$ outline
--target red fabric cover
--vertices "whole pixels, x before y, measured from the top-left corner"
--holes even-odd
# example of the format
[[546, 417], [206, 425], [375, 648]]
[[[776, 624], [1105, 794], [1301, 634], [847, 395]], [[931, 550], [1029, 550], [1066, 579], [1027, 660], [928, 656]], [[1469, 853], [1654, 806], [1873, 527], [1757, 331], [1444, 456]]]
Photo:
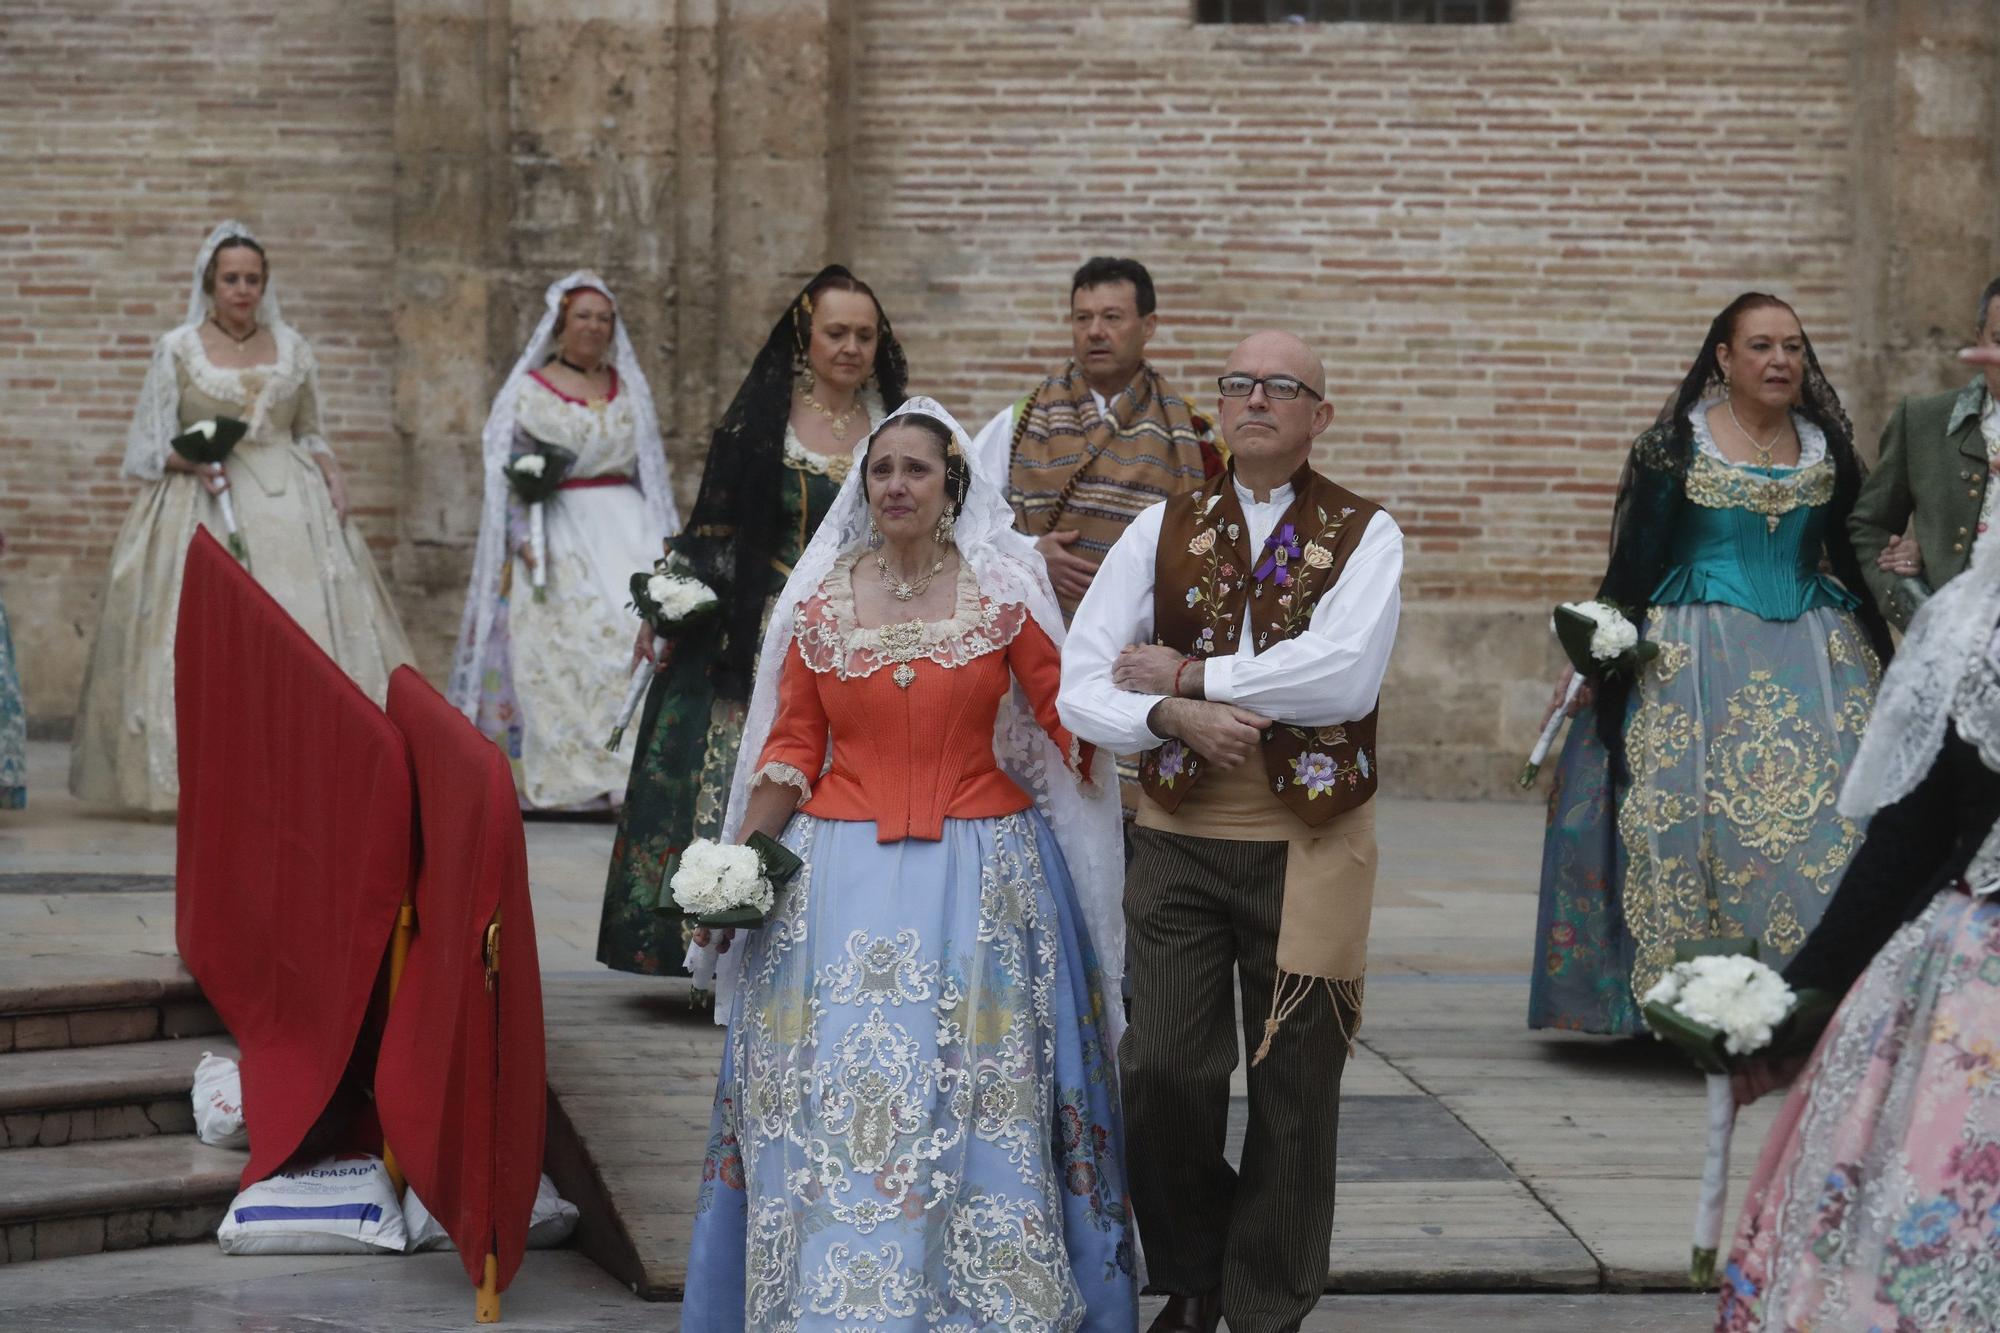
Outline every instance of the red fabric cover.
[[176, 937], [182, 958], [240, 1047], [244, 1106], [252, 1150], [241, 1179], [246, 1186], [279, 1170], [326, 1107], [353, 1051], [411, 870], [412, 804], [410, 773], [403, 737], [382, 712], [205, 530], [196, 533], [187, 555], [174, 646], [180, 801], [177, 832]]
[[[391, 676], [388, 716], [405, 734], [415, 775], [421, 851], [416, 894], [416, 932], [384, 1034], [376, 1072], [376, 1101], [386, 1139], [410, 1185], [454, 1240], [469, 1277], [478, 1284], [488, 1250], [498, 1255], [498, 1286], [505, 1289], [520, 1265], [541, 1169], [546, 1125], [545, 1047], [539, 970], [520, 808], [507, 758], [418, 674], [404, 666]], [[500, 968], [495, 991], [487, 991], [482, 944], [495, 911], [501, 912]]]

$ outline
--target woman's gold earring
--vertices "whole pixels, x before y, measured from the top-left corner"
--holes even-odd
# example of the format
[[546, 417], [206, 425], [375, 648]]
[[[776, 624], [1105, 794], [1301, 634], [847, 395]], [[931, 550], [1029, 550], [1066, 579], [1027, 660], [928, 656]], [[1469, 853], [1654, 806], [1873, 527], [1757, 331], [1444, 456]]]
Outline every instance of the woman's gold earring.
[[940, 547], [950, 546], [955, 538], [955, 518], [949, 506], [940, 515], [934, 530], [934, 538]]

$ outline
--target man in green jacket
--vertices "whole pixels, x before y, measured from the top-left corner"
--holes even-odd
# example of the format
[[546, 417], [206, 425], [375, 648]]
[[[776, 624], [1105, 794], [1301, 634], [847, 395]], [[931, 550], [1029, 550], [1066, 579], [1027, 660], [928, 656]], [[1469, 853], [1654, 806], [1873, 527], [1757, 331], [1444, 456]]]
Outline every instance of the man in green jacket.
[[[1982, 375], [1960, 390], [1903, 398], [1882, 435], [1879, 461], [1863, 486], [1849, 520], [1849, 531], [1871, 592], [1887, 620], [1902, 629], [1929, 594], [1968, 566], [1974, 546], [2000, 517], [1992, 512], [2000, 497], [2000, 487], [1988, 483], [2000, 463], [2000, 365], [1987, 360]], [[1975, 343], [1982, 348], [2000, 347], [2000, 278], [1981, 294]]]

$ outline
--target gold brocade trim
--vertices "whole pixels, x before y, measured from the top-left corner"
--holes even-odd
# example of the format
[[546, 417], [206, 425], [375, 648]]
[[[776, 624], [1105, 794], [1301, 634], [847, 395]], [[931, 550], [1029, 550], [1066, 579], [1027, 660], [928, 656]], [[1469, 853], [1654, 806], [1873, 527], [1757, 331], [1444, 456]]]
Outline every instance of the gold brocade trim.
[[1641, 678], [1640, 701], [1624, 733], [1632, 783], [1618, 805], [1617, 829], [1627, 860], [1622, 889], [1624, 916], [1635, 950], [1630, 990], [1642, 997], [1671, 964], [1679, 941], [1756, 934], [1779, 958], [1794, 953], [1806, 937], [1800, 898], [1825, 899], [1834, 889], [1860, 837], [1855, 825], [1833, 813], [1842, 773], [1839, 755], [1850, 752], [1866, 719], [1877, 670], [1866, 647], [1842, 639], [1853, 631], [1845, 623], [1830, 634], [1824, 650], [1832, 661], [1849, 663], [1835, 683], [1851, 676], [1857, 656], [1867, 662], [1864, 685], [1855, 684], [1822, 707], [1760, 669], [1697, 718], [1687, 685], [1666, 687], [1690, 665], [1695, 645], [1667, 637], [1662, 616], [1649, 615], [1651, 637], [1663, 650]]
[[1827, 504], [1833, 497], [1836, 479], [1833, 464], [1825, 458], [1786, 477], [1771, 478], [1722, 463], [1698, 452], [1688, 468], [1685, 485], [1686, 497], [1693, 503], [1710, 509], [1741, 509], [1764, 515], [1775, 529], [1777, 520], [1797, 508]]
[[802, 472], [808, 472], [827, 477], [837, 484], [844, 483], [852, 468], [853, 459], [851, 454], [832, 455], [819, 453], [807, 448], [788, 424], [784, 437], [783, 455], [786, 465]]

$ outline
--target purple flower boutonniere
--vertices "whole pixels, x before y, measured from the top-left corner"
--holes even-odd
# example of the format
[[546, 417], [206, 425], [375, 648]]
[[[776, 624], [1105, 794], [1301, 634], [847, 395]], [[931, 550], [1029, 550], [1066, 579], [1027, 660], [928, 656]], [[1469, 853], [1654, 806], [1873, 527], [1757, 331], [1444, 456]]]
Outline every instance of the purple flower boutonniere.
[[1293, 524], [1285, 524], [1267, 538], [1264, 544], [1264, 558], [1254, 571], [1254, 577], [1258, 582], [1273, 581], [1280, 587], [1288, 587], [1291, 581], [1289, 564], [1300, 558], [1302, 548]]

